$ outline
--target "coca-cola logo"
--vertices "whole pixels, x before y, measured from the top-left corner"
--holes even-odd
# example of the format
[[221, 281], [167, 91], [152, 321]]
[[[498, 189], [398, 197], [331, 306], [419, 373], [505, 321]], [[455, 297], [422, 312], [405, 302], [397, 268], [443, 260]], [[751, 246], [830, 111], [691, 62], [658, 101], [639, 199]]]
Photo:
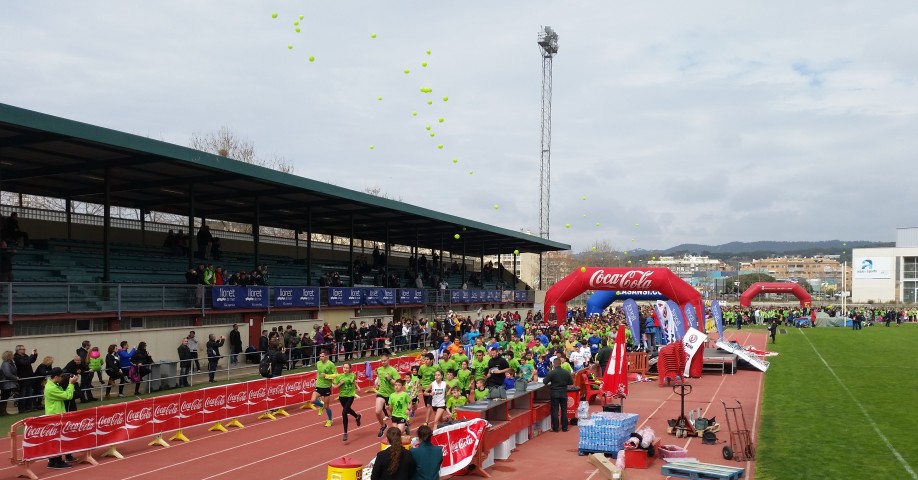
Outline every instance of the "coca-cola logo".
[[183, 413], [187, 412], [191, 412], [201, 410], [203, 406], [203, 399], [197, 398], [189, 402], [182, 402], [180, 409]]
[[650, 278], [654, 271], [631, 270], [624, 273], [612, 273], [608, 274], [602, 269], [596, 271], [590, 276], [589, 285], [592, 288], [612, 288], [619, 289], [648, 290], [652, 288], [653, 283]]
[[33, 426], [29, 426], [25, 428], [24, 433], [25, 438], [30, 440], [37, 439], [45, 439], [58, 437], [60, 433], [60, 424], [50, 424], [37, 427]]
[[285, 384], [285, 388], [286, 392], [291, 393], [295, 393], [303, 391], [303, 381], [297, 381]]
[[462, 450], [473, 445], [475, 440], [471, 435], [467, 435], [457, 441], [450, 444], [451, 452], [457, 452]]
[[248, 398], [251, 400], [262, 399], [267, 396], [267, 389], [263, 387], [258, 389], [250, 390], [248, 392]]
[[275, 398], [283, 394], [284, 388], [283, 383], [278, 385], [272, 385], [268, 387], [267, 395], [271, 398]]
[[63, 425], [62, 430], [62, 434], [75, 433], [80, 433], [93, 431], [95, 427], [95, 418], [85, 418], [77, 422], [66, 421]]
[[167, 405], [156, 406], [154, 411], [154, 415], [158, 417], [169, 416], [175, 416], [178, 412], [178, 403], [171, 403]]
[[217, 406], [225, 405], [225, 401], [226, 399], [225, 395], [220, 395], [212, 397], [207, 397], [204, 402], [204, 407], [207, 408]]
[[303, 390], [307, 390], [314, 389], [315, 387], [315, 379], [313, 378], [314, 379], [305, 380], [303, 381], [302, 388]]
[[127, 412], [127, 422], [140, 422], [147, 421], [151, 419], [153, 415], [153, 409], [150, 407], [145, 407], [138, 410], [132, 410]]
[[237, 393], [229, 394], [227, 399], [228, 403], [243, 403], [246, 399], [246, 392], [239, 392]]
[[100, 416], [97, 421], [98, 427], [111, 427], [120, 426], [124, 424], [125, 415], [123, 412], [119, 412], [109, 416]]

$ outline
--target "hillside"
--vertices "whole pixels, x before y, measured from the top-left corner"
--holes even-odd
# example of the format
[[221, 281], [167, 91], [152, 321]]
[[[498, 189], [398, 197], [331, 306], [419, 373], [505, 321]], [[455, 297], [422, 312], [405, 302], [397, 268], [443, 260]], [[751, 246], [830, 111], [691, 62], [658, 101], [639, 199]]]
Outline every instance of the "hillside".
[[681, 244], [662, 251], [663, 255], [695, 254], [712, 256], [731, 255], [752, 256], [761, 257], [775, 254], [780, 255], [843, 255], [843, 252], [849, 255], [852, 248], [865, 248], [888, 247], [894, 246], [894, 242], [850, 241], [830, 240], [828, 241], [794, 241], [790, 242], [772, 241], [740, 242], [732, 242], [716, 246], [695, 244]]

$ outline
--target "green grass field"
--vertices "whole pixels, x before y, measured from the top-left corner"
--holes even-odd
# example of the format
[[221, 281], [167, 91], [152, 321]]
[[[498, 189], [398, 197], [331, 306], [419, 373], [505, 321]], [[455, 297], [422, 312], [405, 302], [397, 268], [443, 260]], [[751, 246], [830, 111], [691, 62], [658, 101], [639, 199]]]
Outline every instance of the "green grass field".
[[860, 331], [845, 328], [787, 329], [787, 334], [779, 334], [776, 345], [769, 344], [769, 350], [781, 352], [779, 356], [771, 358], [771, 366], [766, 375], [757, 456], [756, 478], [766, 480], [807, 479], [914, 479], [918, 463], [918, 412], [913, 411], [918, 400], [918, 365], [915, 348], [918, 344], [918, 324], [898, 327], [867, 327]]

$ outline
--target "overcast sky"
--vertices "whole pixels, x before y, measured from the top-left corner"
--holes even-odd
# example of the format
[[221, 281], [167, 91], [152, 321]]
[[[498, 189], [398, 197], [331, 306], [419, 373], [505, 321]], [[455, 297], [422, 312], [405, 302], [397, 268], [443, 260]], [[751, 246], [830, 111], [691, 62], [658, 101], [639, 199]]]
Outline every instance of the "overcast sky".
[[614, 2], [605, 1], [337, 2], [219, 1], [4, 2], [0, 8], [0, 102], [184, 145], [193, 133], [212, 131], [225, 125], [253, 141], [261, 155], [281, 155], [295, 165], [297, 174], [357, 190], [374, 185], [402, 201], [512, 229], [538, 230], [541, 79], [542, 61], [535, 38], [544, 24], [558, 31], [560, 51], [554, 61], [551, 215], [551, 238], [582, 250], [601, 239], [620, 249], [665, 248], [686, 242], [711, 244], [760, 240], [894, 240], [894, 228], [915, 225], [918, 86], [918, 5], [913, 1], [774, 1], [768, 2], [696, 1]]

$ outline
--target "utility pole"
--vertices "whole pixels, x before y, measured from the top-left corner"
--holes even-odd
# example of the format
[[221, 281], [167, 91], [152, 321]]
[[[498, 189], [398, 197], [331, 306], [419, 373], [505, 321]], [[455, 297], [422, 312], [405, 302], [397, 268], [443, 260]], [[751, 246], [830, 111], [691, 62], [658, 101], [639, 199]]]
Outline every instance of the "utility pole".
[[551, 129], [552, 77], [552, 63], [554, 55], [558, 53], [558, 35], [551, 27], [547, 26], [538, 34], [538, 43], [542, 55], [543, 63], [542, 75], [541, 134], [540, 167], [540, 209], [539, 232], [540, 237], [548, 239], [550, 230], [550, 163]]

